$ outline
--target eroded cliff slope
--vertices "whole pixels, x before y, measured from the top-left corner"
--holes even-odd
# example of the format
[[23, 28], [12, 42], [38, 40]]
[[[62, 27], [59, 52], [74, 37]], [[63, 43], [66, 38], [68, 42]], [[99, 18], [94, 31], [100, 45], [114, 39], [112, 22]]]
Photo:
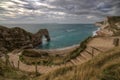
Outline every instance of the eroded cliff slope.
[[119, 36], [120, 34], [120, 16], [110, 16], [106, 17], [104, 21], [98, 22], [95, 24], [101, 28], [99, 29], [101, 30], [97, 31], [97, 35], [100, 36]]

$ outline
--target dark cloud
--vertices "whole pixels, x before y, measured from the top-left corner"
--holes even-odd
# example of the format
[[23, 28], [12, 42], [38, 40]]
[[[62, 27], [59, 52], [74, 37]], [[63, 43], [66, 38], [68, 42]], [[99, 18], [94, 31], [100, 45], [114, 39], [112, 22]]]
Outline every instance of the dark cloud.
[[[120, 0], [2, 0], [0, 3], [0, 12], [8, 11], [8, 15], [11, 12], [12, 15], [17, 17], [20, 17], [17, 19], [27, 18], [31, 17], [30, 16], [35, 19], [38, 19], [35, 17], [42, 18], [50, 18], [51, 20], [55, 18], [56, 16], [56, 19], [66, 20], [68, 19], [68, 20], [68, 22], [75, 20], [73, 19], [80, 20], [79, 18], [83, 16], [84, 14], [84, 17], [91, 16], [93, 16], [97, 19], [93, 19], [95, 20], [106, 16], [120, 16]], [[2, 16], [6, 16], [7, 14], [5, 15], [1, 13], [0, 13]], [[5, 2], [12, 2], [10, 3], [3, 3]], [[17, 15], [16, 12], [19, 12]], [[90, 17], [88, 18], [92, 18], [94, 17]], [[70, 21], [71, 18], [73, 20]], [[70, 19], [69, 20], [68, 18], [70, 17]], [[18, 10], [15, 9], [17, 8]]]

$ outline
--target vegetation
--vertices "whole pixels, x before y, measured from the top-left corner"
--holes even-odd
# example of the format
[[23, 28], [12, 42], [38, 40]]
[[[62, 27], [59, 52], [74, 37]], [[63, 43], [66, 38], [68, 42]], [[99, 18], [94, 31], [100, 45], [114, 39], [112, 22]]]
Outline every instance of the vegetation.
[[67, 55], [66, 56], [58, 55], [60, 54], [51, 55], [48, 53], [43, 51], [39, 52], [32, 50], [24, 50], [22, 54], [21, 56], [20, 54], [20, 60], [25, 63], [29, 65], [34, 64], [37, 62], [37, 64], [41, 65], [45, 65], [49, 66], [54, 65], [58, 65], [63, 64], [69, 61], [74, 58], [75, 58], [79, 55], [80, 55], [81, 52], [85, 49], [87, 44], [87, 43], [93, 38], [89, 37], [87, 39], [82, 42], [81, 43], [79, 47]]
[[24, 50], [22, 54], [22, 55], [30, 57], [37, 57], [48, 56], [48, 53], [46, 52], [39, 53], [39, 52], [32, 50]]
[[87, 62], [77, 66], [73, 66], [61, 68], [55, 71], [51, 72], [36, 79], [37, 80], [37, 79], [40, 80], [67, 80], [65, 79], [70, 80], [120, 80], [120, 75], [119, 77], [120, 73], [120, 47], [115, 47], [117, 48], [111, 49], [111, 50], [104, 53], [102, 53], [95, 57], [91, 60]]
[[71, 60], [72, 59], [73, 59], [80, 55], [80, 53], [86, 49], [87, 45], [87, 44], [92, 38], [93, 37], [89, 37], [87, 38], [83, 41], [81, 43], [79, 47], [75, 50], [69, 54], [65, 57], [64, 62], [65, 63]]
[[28, 80], [32, 79], [32, 75], [34, 77], [35, 74], [22, 71], [21, 71], [17, 69], [16, 69], [10, 65], [6, 66], [6, 63], [4, 62], [0, 59], [0, 80]]
[[93, 58], [87, 62], [86, 62], [82, 64], [80, 64], [76, 66], [61, 67], [61, 68], [40, 76], [36, 77], [37, 73], [37, 65], [36, 67], [36, 71], [33, 76], [33, 73], [29, 73], [22, 71], [19, 70], [12, 67], [10, 66], [12, 65], [6, 66], [5, 62], [3, 62], [0, 58], [0, 80], [32, 80], [30, 79], [35, 80], [67, 80], [65, 79], [70, 80], [120, 80], [120, 75], [119, 77], [120, 73], [120, 47], [116, 47], [106, 52], [102, 53], [101, 53], [97, 56]]
[[58, 55], [50, 55], [49, 53], [43, 52], [37, 53], [39, 52], [34, 51], [30, 51], [24, 50], [22, 54], [23, 55], [19, 55], [21, 56], [19, 57], [21, 61], [29, 65], [36, 64], [36, 63], [40, 65], [45, 65], [50, 66], [54, 64], [54, 65], [58, 65], [62, 63], [63, 61], [64, 56]]

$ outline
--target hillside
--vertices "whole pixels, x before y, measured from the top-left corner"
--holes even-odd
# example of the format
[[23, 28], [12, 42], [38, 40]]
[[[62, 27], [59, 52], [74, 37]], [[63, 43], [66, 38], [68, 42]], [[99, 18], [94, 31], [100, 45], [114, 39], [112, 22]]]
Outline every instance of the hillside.
[[52, 71], [49, 73], [47, 73], [37, 77], [32, 77], [35, 75], [33, 74], [32, 76], [32, 73], [28, 73], [23, 71], [20, 71], [11, 67], [11, 66], [6, 67], [4, 62], [0, 60], [0, 80], [32, 80], [30, 79], [35, 80], [67, 80], [65, 79], [70, 80], [120, 80], [120, 75], [119, 77], [120, 73], [120, 47], [116, 47], [106, 52], [101, 53], [97, 56], [93, 57], [94, 58], [82, 64], [80, 64], [76, 66], [70, 66], [62, 67], [54, 71]]
[[99, 31], [97, 31], [97, 35], [102, 36], [119, 36], [120, 34], [120, 16], [110, 16], [106, 17], [104, 21], [98, 22], [97, 21], [96, 26], [99, 26]]
[[[96, 36], [89, 37], [87, 38], [77, 46], [62, 50], [51, 50], [31, 49], [23, 49], [28, 47], [29, 45], [27, 44], [23, 46], [18, 46], [20, 45], [16, 44], [15, 45], [18, 50], [14, 50], [8, 43], [11, 42], [11, 44], [15, 44], [13, 43], [17, 41], [17, 39], [20, 39], [19, 35], [21, 35], [22, 39], [24, 39], [22, 43], [28, 39], [29, 41], [29, 39], [25, 37], [31, 37], [30, 41], [32, 41], [33, 45], [38, 45], [35, 43], [39, 43], [39, 40], [40, 42], [42, 37], [41, 34], [42, 34], [46, 37], [49, 42], [50, 39], [48, 33], [49, 32], [38, 31], [38, 33], [34, 34], [25, 31], [19, 28], [10, 28], [2, 27], [0, 28], [1, 32], [2, 35], [1, 40], [2, 47], [3, 47], [9, 50], [9, 49], [13, 49], [13, 51], [5, 55], [0, 57], [0, 80], [120, 80], [120, 30], [120, 17], [116, 16], [111, 16], [113, 17], [107, 17], [104, 21], [100, 22], [98, 22], [95, 24], [101, 28], [96, 32]], [[15, 31], [19, 32], [15, 34], [14, 31], [12, 34], [11, 30]], [[3, 48], [0, 48], [1, 50], [5, 50]], [[11, 40], [10, 36], [11, 37], [13, 38]], [[2, 44], [6, 43], [6, 45]], [[15, 37], [13, 36], [18, 35]]]
[[17, 49], [32, 48], [37, 46], [41, 44], [42, 44], [42, 37], [45, 36], [48, 42], [49, 40], [50, 42], [50, 38], [49, 33], [47, 29], [40, 29], [37, 33], [33, 34], [24, 30], [24, 29], [17, 27], [12, 28], [8, 28], [4, 26], [0, 26], [0, 55], [4, 53], [6, 53], [13, 50]]
[[[0, 80], [30, 80], [31, 77], [30, 77], [30, 75], [32, 75], [33, 73], [27, 73], [28, 72], [20, 71], [18, 69], [13, 68], [11, 65], [6, 66], [6, 63], [4, 62], [0, 59]], [[28, 77], [29, 76], [29, 77]]]
[[119, 77], [120, 73], [120, 47], [115, 47], [117, 48], [114, 48], [106, 52], [100, 54], [87, 62], [77, 66], [67, 67], [62, 68], [47, 74], [42, 76], [36, 79], [41, 80], [67, 80], [65, 79], [70, 80], [120, 80], [120, 75]]

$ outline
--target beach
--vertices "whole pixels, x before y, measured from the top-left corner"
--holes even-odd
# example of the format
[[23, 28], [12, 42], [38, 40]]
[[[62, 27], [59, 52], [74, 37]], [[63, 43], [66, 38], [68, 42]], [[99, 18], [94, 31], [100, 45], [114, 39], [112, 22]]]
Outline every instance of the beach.
[[30, 49], [28, 50], [33, 50], [38, 52], [43, 51], [44, 51], [50, 54], [55, 54], [66, 55], [73, 51], [81, 45], [79, 44], [77, 45], [75, 45], [63, 48], [53, 49]]

